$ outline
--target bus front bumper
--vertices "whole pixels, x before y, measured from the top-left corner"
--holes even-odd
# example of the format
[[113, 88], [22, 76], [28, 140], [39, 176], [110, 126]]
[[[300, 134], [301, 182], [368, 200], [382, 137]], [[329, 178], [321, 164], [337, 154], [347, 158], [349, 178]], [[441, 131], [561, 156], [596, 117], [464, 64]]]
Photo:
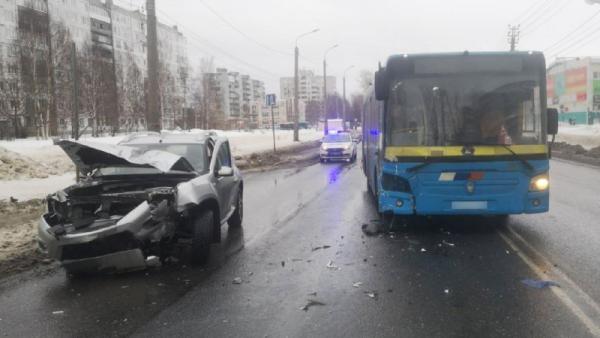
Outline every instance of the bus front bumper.
[[380, 213], [389, 213], [401, 215], [495, 215], [543, 213], [549, 211], [549, 191], [537, 192], [528, 192], [525, 196], [517, 194], [487, 195], [471, 196], [455, 196], [439, 195], [415, 196], [409, 193], [386, 191], [380, 191], [378, 198], [379, 210]]

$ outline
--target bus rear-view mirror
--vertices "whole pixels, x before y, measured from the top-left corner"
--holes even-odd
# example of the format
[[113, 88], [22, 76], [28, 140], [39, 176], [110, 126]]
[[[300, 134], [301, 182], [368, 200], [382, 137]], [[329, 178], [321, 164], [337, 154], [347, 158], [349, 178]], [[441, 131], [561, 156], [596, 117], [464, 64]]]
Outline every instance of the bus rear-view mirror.
[[374, 87], [375, 92], [375, 96], [377, 100], [386, 100], [389, 95], [389, 86], [387, 78], [386, 70], [385, 68], [381, 68], [375, 72]]
[[548, 108], [547, 111], [547, 133], [550, 135], [556, 135], [558, 132], [558, 121], [559, 119], [558, 114], [558, 110], [554, 108]]

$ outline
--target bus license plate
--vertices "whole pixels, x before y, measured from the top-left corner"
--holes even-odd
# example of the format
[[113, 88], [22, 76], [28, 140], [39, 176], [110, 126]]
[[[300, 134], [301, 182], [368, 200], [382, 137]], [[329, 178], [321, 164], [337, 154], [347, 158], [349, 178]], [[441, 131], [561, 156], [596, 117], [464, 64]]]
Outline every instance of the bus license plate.
[[487, 201], [453, 201], [451, 205], [452, 209], [465, 210], [474, 210], [487, 209]]

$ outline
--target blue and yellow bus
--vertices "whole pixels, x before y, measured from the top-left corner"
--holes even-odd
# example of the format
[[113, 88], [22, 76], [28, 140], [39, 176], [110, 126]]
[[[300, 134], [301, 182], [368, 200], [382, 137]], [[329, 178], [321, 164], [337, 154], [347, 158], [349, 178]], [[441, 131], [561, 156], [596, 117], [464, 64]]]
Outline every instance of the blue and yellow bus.
[[466, 52], [453, 54], [393, 55], [375, 74], [374, 86], [365, 103], [363, 114], [363, 169], [368, 181], [369, 190], [375, 195], [380, 213], [400, 215], [502, 215], [546, 212], [549, 208], [549, 163], [550, 153], [547, 135], [556, 134], [558, 127], [558, 115], [555, 109], [546, 109], [546, 72], [544, 55], [538, 52], [497, 52], [475, 53]]

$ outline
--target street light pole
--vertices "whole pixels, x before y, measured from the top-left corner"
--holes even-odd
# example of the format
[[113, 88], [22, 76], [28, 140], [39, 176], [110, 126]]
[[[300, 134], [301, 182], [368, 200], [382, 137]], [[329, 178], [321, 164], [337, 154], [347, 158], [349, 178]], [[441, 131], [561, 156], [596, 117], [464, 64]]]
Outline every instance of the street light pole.
[[324, 54], [323, 61], [323, 118], [325, 121], [325, 130], [329, 129], [328, 128], [327, 123], [327, 114], [326, 110], [327, 104], [327, 75], [326, 71], [327, 66], [326, 59], [328, 53], [332, 50], [338, 47], [338, 44], [335, 44], [327, 49]]
[[320, 30], [317, 28], [310, 31], [302, 34], [297, 37], [295, 42], [294, 63], [294, 124], [294, 134], [293, 139], [295, 142], [299, 141], [299, 74], [298, 76], [299, 68], [298, 63], [299, 59], [299, 55], [298, 40], [304, 36], [318, 32]]
[[354, 68], [354, 65], [351, 65], [344, 70], [343, 77], [343, 105], [342, 107], [343, 121], [345, 127], [346, 115], [346, 74], [350, 69]]

